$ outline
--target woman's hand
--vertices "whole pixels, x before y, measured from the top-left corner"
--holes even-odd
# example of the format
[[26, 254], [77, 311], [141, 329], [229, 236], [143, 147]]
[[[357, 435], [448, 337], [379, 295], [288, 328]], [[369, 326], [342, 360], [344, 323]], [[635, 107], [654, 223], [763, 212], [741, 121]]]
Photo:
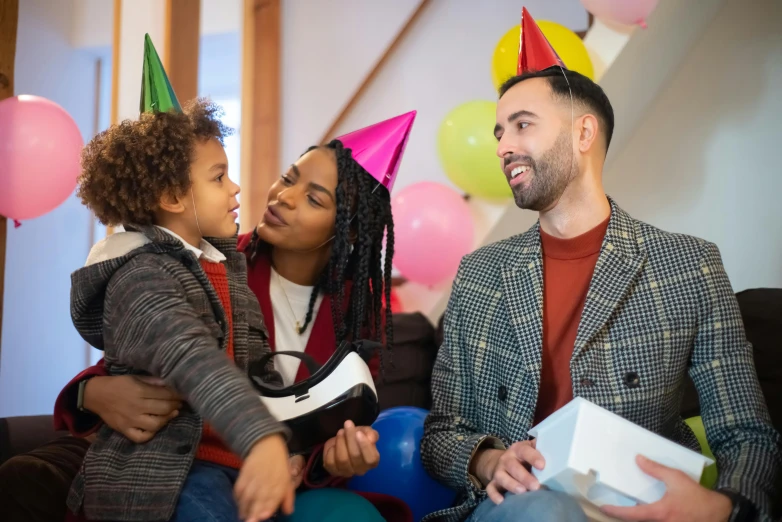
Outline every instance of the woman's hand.
[[297, 455], [289, 458], [289, 464], [291, 473], [291, 477], [295, 490], [299, 487], [303, 480], [306, 463], [305, 457], [302, 455]]
[[350, 421], [346, 421], [343, 429], [334, 437], [326, 442], [323, 451], [323, 461], [325, 469], [333, 476], [347, 478], [358, 475], [363, 475], [368, 471], [376, 467], [379, 463], [380, 456], [376, 446], [379, 436], [378, 432], [370, 427], [357, 427]]
[[91, 378], [85, 386], [84, 407], [100, 417], [104, 423], [136, 443], [143, 443], [148, 441], [173, 418], [177, 416], [182, 405], [182, 399], [172, 390], [164, 386], [160, 379], [149, 377], [126, 375], [122, 376], [101, 376]]

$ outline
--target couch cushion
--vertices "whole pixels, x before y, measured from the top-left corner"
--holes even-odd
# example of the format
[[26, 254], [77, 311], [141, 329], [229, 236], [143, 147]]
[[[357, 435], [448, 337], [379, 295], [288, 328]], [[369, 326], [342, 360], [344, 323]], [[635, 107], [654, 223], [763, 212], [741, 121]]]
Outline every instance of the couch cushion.
[[41, 446], [46, 443], [66, 435], [67, 431], [54, 431], [52, 415], [39, 415], [37, 416], [24, 416], [4, 418], [0, 419], [0, 464], [15, 455], [25, 453]]
[[0, 466], [0, 506], [2, 506], [3, 520], [9, 522], [46, 522], [63, 520], [66, 514], [66, 498], [72, 482], [81, 465], [90, 443], [86, 440], [68, 436], [59, 438], [25, 454], [15, 456]]
[[748, 340], [753, 344], [755, 365], [761, 387], [771, 416], [772, 422], [777, 430], [782, 432], [782, 289], [767, 288], [746, 290], [738, 293], [737, 296]]
[[429, 388], [433, 366], [437, 351], [434, 327], [422, 313], [393, 314], [394, 339], [393, 352], [393, 364], [386, 364], [384, 375], [376, 383], [381, 409], [397, 406], [414, 406], [428, 409], [431, 404]]

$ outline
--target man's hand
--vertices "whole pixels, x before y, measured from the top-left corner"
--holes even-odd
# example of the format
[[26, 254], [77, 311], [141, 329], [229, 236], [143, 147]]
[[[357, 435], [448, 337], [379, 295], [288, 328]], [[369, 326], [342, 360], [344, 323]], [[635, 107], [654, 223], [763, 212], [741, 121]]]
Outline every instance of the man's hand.
[[379, 433], [370, 427], [357, 427], [350, 421], [345, 421], [344, 428], [340, 430], [336, 436], [326, 442], [323, 449], [323, 461], [324, 467], [332, 476], [349, 478], [357, 475], [361, 476], [378, 465], [380, 457], [376, 444], [379, 439]]
[[486, 491], [489, 497], [496, 504], [501, 504], [505, 492], [518, 494], [539, 489], [540, 484], [530, 471], [532, 465], [541, 471], [545, 465], [545, 460], [541, 454], [535, 447], [535, 440], [514, 443], [508, 450], [486, 449], [476, 454], [475, 462], [473, 467], [474, 473], [483, 484], [487, 484]]
[[293, 514], [295, 491], [286, 444], [282, 436], [275, 434], [262, 439], [254, 445], [244, 462], [234, 487], [234, 493], [239, 509], [240, 518], [247, 522], [260, 522], [271, 518], [280, 508], [285, 515]]
[[293, 484], [294, 489], [298, 488], [303, 480], [304, 476], [304, 469], [306, 465], [306, 458], [302, 455], [297, 455], [289, 458], [289, 462], [291, 477]]
[[629, 507], [609, 506], [601, 506], [601, 511], [608, 515], [628, 521], [675, 522], [727, 522], [732, 510], [732, 503], [726, 496], [703, 487], [681, 471], [664, 466], [639, 455], [635, 460], [643, 472], [662, 481], [666, 487], [666, 492], [661, 500], [654, 503]]
[[126, 375], [122, 376], [100, 376], [91, 378], [85, 386], [84, 407], [99, 416], [103, 422], [135, 443], [143, 443], [148, 441], [173, 418], [177, 416], [182, 405], [182, 399], [172, 390], [164, 386], [160, 379], [149, 377]]

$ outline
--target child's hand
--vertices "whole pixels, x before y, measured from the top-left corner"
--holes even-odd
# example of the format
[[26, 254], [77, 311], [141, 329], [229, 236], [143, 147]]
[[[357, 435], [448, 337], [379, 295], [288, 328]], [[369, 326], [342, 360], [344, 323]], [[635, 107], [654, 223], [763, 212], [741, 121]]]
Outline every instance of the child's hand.
[[272, 435], [262, 439], [255, 444], [242, 465], [234, 490], [239, 510], [240, 518], [248, 522], [259, 522], [270, 518], [277, 512], [278, 508], [285, 514], [292, 514], [294, 505], [294, 485], [292, 481], [287, 447], [283, 438], [279, 435]]
[[379, 438], [379, 433], [370, 427], [356, 427], [349, 419], [336, 436], [326, 442], [323, 451], [323, 464], [327, 472], [335, 477], [350, 477], [363, 475], [370, 470], [378, 466], [380, 457], [376, 445]]

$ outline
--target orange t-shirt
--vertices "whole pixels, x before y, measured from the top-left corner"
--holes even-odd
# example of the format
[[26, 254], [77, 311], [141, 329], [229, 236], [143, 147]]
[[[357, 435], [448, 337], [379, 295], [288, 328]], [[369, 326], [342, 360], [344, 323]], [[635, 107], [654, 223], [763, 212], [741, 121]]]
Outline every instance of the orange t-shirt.
[[535, 425], [569, 402], [573, 397], [570, 364], [581, 316], [592, 277], [611, 216], [592, 230], [574, 238], [561, 239], [540, 231], [543, 256], [544, 293], [543, 306], [543, 339], [541, 381], [534, 420]]

